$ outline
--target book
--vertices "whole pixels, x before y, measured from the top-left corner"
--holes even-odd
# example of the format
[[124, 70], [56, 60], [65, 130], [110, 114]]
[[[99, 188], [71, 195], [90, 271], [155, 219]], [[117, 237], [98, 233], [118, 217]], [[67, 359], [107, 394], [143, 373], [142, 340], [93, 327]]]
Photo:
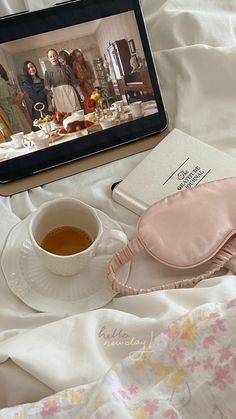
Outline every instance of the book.
[[115, 201], [137, 214], [140, 215], [151, 205], [157, 201], [169, 195], [207, 182], [232, 176], [236, 176], [236, 159], [217, 149], [189, 135], [178, 129], [173, 129], [117, 186], [113, 189], [112, 196]]

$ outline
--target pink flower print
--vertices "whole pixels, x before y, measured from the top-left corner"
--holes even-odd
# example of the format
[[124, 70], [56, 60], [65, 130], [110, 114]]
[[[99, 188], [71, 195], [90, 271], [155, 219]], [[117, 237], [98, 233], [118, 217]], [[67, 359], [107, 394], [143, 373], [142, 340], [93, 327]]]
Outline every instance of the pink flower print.
[[128, 388], [128, 392], [132, 395], [132, 394], [136, 394], [138, 392], [139, 388], [136, 386], [132, 386]]
[[170, 326], [168, 327], [166, 335], [171, 339], [169, 340], [175, 340], [179, 335], [179, 328], [177, 322], [175, 322]]
[[201, 362], [197, 361], [196, 357], [192, 357], [194, 358], [189, 359], [186, 365], [187, 368], [192, 372], [194, 372], [195, 368], [201, 364], [199, 363]]
[[226, 348], [226, 346], [221, 348], [218, 352], [220, 353], [220, 362], [227, 361], [233, 354], [229, 348], [230, 346], [229, 344]]
[[122, 397], [124, 399], [130, 400], [130, 396], [128, 394], [126, 390], [122, 389], [118, 389], [118, 392]]
[[230, 370], [229, 365], [225, 365], [224, 367], [218, 366], [215, 367], [215, 377], [212, 383], [219, 387], [219, 389], [224, 390], [225, 388], [227, 383], [232, 384], [234, 384], [235, 380], [229, 374]]
[[159, 407], [159, 403], [157, 399], [153, 399], [155, 400], [149, 401], [146, 403], [144, 408], [146, 412], [147, 412], [151, 415], [152, 415], [157, 411]]
[[212, 335], [208, 335], [210, 336], [206, 336], [203, 341], [203, 347], [206, 349], [210, 348], [209, 347], [209, 346], [213, 346], [214, 345], [216, 341], [214, 336]]
[[170, 409], [166, 410], [163, 414], [163, 417], [171, 419], [177, 419], [177, 417], [178, 417], [176, 412], [172, 409]]
[[216, 333], [218, 331], [224, 331], [226, 330], [225, 325], [224, 326], [225, 320], [223, 319], [217, 318], [215, 321], [215, 322], [212, 326], [214, 332]]
[[231, 366], [234, 372], [235, 370], [236, 372], [236, 357], [234, 354], [231, 360]]
[[212, 369], [213, 367], [213, 363], [214, 359], [210, 356], [208, 356], [204, 361], [203, 359], [203, 363], [204, 369], [208, 370], [206, 369]]
[[228, 309], [235, 308], [236, 306], [236, 298], [230, 301], [226, 304], [226, 309]]
[[54, 400], [48, 400], [43, 403], [43, 408], [40, 412], [42, 417], [53, 417], [53, 415], [61, 411], [61, 409], [58, 403], [58, 401]]
[[178, 359], [183, 359], [184, 357], [184, 350], [181, 348], [177, 346], [175, 348], [171, 350], [171, 352], [174, 358], [176, 359], [180, 358]]

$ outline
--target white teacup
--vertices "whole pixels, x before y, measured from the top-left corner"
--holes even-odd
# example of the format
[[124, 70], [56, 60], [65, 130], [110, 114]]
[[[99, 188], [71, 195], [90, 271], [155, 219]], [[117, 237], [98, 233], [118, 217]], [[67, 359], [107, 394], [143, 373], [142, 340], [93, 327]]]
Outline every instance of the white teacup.
[[32, 139], [32, 141], [36, 149], [36, 150], [40, 150], [48, 147], [49, 145], [49, 138], [47, 137], [36, 137]]
[[16, 149], [17, 148], [21, 148], [23, 145], [23, 137], [24, 133], [22, 132], [20, 132], [18, 133], [13, 134], [12, 133], [11, 138]]
[[130, 106], [130, 110], [133, 117], [134, 118], [138, 118], [143, 116], [143, 114], [142, 101], [136, 101], [138, 102], [131, 103]]
[[49, 146], [49, 138], [42, 130], [34, 132], [33, 130], [31, 133], [25, 135], [24, 138], [23, 143], [24, 147], [31, 148], [33, 148], [37, 150], [43, 149]]
[[[59, 198], [44, 204], [34, 213], [33, 213], [29, 223], [29, 235], [34, 251], [41, 260], [42, 264], [52, 272], [59, 275], [66, 276], [74, 275], [82, 271], [90, 262], [96, 253], [100, 253], [104, 247], [111, 239], [119, 241], [125, 246], [127, 242], [127, 238], [125, 234], [118, 230], [111, 230], [104, 232], [102, 223], [95, 210], [88, 205], [74, 198]], [[77, 228], [82, 230], [90, 236], [92, 243], [88, 248], [76, 253], [63, 256], [47, 251], [41, 247], [43, 239], [52, 231], [61, 227], [68, 227], [68, 226]]]

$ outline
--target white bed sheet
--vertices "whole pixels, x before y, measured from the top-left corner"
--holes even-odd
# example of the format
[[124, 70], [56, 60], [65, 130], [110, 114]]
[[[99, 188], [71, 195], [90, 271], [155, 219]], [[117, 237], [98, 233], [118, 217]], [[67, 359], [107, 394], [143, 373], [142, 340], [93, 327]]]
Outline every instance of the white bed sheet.
[[[234, 297], [236, 293], [235, 277], [229, 274], [218, 278], [203, 281], [195, 289], [161, 291], [147, 295], [123, 297], [114, 300], [102, 309], [69, 317], [65, 315], [53, 315], [37, 312], [28, 307], [9, 291], [2, 272], [0, 272], [0, 407], [37, 400], [56, 391], [77, 385], [91, 383], [98, 379], [117, 361], [128, 355], [132, 349], [128, 347], [105, 347], [99, 339], [99, 332], [104, 325], [108, 333], [116, 329], [141, 339], [148, 339], [151, 330], [157, 335], [173, 320], [190, 310], [207, 302], [224, 302]], [[144, 13], [171, 128], [176, 127], [236, 157], [235, 137], [236, 115], [235, 99], [236, 95], [235, 68], [236, 61], [235, 32], [236, 1], [225, 2], [214, 0], [210, 2], [186, 0], [181, 1], [143, 0]], [[112, 201], [110, 188], [113, 183], [123, 178], [147, 153], [142, 153], [72, 177], [7, 198], [0, 198], [0, 214], [1, 218], [0, 251], [2, 249], [9, 230], [43, 202], [59, 196], [75, 196], [101, 210], [120, 223], [129, 238], [135, 236], [137, 219], [136, 215]], [[169, 272], [144, 254], [132, 262], [130, 283], [138, 286], [155, 284], [167, 280]], [[1, 14], [14, 11], [14, 2], [0, 1]], [[28, 1], [32, 8], [41, 2]], [[46, 7], [47, 1], [40, 3]]]

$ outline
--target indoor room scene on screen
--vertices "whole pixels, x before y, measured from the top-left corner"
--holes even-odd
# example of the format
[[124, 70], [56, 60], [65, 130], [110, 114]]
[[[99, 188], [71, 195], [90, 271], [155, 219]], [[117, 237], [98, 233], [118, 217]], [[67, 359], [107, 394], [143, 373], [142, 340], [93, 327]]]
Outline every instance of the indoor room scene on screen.
[[27, 154], [43, 148], [51, 147], [101, 131], [152, 115], [158, 112], [157, 106], [143, 47], [134, 11], [130, 11], [111, 16], [1, 44], [0, 53], [0, 161], [2, 161]]

